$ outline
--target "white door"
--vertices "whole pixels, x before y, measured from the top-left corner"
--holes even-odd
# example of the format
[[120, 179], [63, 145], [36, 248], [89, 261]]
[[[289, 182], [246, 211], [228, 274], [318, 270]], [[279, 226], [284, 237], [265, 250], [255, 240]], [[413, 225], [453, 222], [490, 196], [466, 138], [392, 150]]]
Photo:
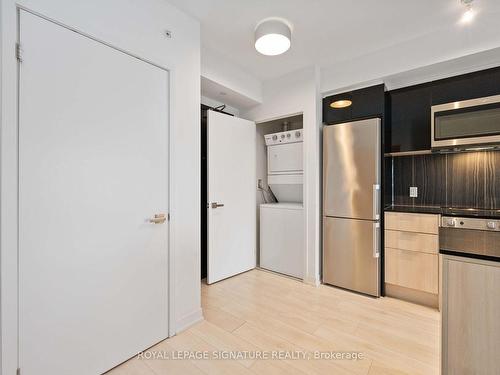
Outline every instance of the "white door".
[[207, 123], [208, 133], [208, 241], [208, 271], [207, 282], [210, 284], [249, 270], [255, 268], [256, 264], [256, 132], [255, 123], [246, 120], [212, 111], [208, 111], [208, 119]]
[[153, 224], [148, 221], [154, 214], [168, 214], [168, 72], [89, 38], [21, 10], [20, 25], [20, 41], [23, 51], [23, 60], [20, 64], [19, 175], [19, 296], [20, 366], [22, 375], [92, 375], [104, 372], [168, 336], [168, 223]]

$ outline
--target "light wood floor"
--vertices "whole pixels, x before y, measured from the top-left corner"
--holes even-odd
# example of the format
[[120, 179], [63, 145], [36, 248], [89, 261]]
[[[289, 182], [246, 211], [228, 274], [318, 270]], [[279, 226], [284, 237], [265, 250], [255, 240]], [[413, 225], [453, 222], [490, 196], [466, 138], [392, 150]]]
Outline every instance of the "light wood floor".
[[241, 359], [237, 360], [195, 360], [133, 359], [111, 371], [108, 375], [221, 374], [258, 374], [297, 375], [301, 374], [390, 375], [417, 374], [430, 375], [439, 373], [439, 313], [432, 309], [389, 298], [374, 299], [326, 286], [316, 288], [291, 279], [260, 270], [255, 270], [209, 286], [202, 285], [202, 302], [205, 320], [152, 348], [151, 351], [170, 353], [177, 351], [292, 351], [311, 352], [354, 351], [363, 353], [365, 358], [361, 360], [292, 359], [276, 360]]

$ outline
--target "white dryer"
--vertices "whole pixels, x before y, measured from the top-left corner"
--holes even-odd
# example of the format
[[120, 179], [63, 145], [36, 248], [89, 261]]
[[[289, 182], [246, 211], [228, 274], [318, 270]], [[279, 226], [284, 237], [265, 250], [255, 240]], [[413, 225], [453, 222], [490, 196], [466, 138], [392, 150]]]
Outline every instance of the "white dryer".
[[266, 135], [265, 140], [267, 147], [268, 184], [279, 202], [303, 202], [303, 136], [302, 129], [298, 130], [288, 131]]

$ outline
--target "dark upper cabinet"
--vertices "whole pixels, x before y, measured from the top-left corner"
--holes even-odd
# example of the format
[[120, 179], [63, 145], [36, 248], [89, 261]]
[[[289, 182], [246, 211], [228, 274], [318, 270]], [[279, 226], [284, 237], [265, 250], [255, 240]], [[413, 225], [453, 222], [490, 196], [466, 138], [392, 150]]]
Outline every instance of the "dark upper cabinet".
[[500, 94], [500, 67], [453, 77], [428, 83], [391, 91], [387, 93], [388, 112], [386, 129], [388, 134], [386, 138], [386, 151], [395, 152], [408, 152], [426, 150], [431, 149], [431, 106], [458, 101], [478, 98]]
[[[334, 124], [354, 120], [373, 117], [383, 117], [385, 108], [384, 85], [379, 85], [340, 94], [330, 96], [323, 99], [323, 122], [327, 124]], [[333, 108], [329, 105], [334, 102], [339, 100], [349, 100], [353, 103], [351, 106], [343, 108]]]
[[430, 150], [431, 116], [431, 109], [432, 91], [430, 86], [416, 86], [389, 92], [388, 98], [390, 111], [390, 152], [403, 152], [425, 150]]
[[458, 101], [478, 98], [496, 95], [500, 94], [500, 67], [481, 71], [463, 75], [450, 78], [434, 82], [432, 90], [432, 105], [438, 105]]

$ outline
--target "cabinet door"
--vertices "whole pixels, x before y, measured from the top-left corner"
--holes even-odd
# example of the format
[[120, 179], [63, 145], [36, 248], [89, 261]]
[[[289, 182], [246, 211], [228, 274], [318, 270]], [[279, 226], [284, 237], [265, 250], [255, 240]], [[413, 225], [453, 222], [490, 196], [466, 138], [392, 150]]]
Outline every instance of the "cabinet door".
[[385, 247], [385, 279], [386, 283], [435, 294], [438, 294], [438, 258], [437, 254], [430, 254], [389, 248]]
[[330, 105], [334, 102], [340, 100], [352, 100], [352, 96], [350, 92], [340, 94], [331, 96], [323, 99], [323, 122], [327, 124], [334, 124], [338, 123], [347, 122], [352, 119], [352, 105], [348, 107], [342, 108], [332, 108]]
[[429, 150], [431, 146], [431, 88], [427, 86], [418, 87], [393, 91], [389, 93], [390, 98], [391, 118], [390, 130], [391, 136], [391, 152], [402, 152], [424, 150]]
[[385, 103], [384, 88], [384, 84], [358, 90], [352, 92], [352, 119], [358, 119], [383, 116]]
[[496, 68], [455, 77], [448, 79], [438, 81], [433, 85], [432, 92], [432, 105], [443, 104], [458, 101], [484, 97], [500, 94], [500, 69]]
[[500, 345], [500, 300], [499, 296], [500, 284], [500, 263], [445, 256], [443, 260], [443, 282], [442, 365], [442, 374], [467, 374], [484, 375], [497, 374], [500, 367], [500, 357], [497, 352]]
[[[347, 122], [353, 120], [372, 118], [379, 117], [384, 117], [385, 111], [385, 99], [384, 84], [379, 85], [353, 91], [334, 95], [323, 99], [323, 122], [327, 124], [333, 124]], [[339, 100], [348, 100], [352, 101], [352, 105], [344, 108], [332, 108], [330, 104]]]

